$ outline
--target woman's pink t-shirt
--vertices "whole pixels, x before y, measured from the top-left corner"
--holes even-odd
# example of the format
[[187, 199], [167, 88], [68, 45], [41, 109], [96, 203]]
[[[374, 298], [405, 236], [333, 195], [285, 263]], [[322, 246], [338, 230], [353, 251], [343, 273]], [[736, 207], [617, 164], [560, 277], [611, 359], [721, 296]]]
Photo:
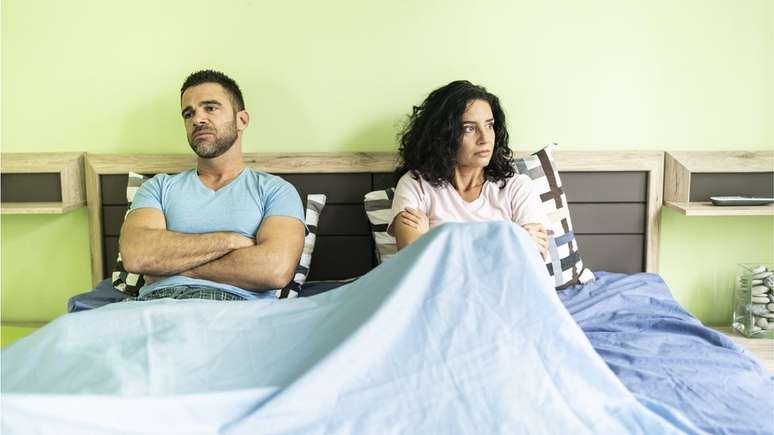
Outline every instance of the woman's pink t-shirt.
[[449, 222], [478, 222], [502, 220], [513, 222], [520, 225], [531, 223], [538, 223], [548, 227], [548, 221], [542, 207], [540, 196], [533, 190], [531, 179], [526, 175], [518, 174], [506, 180], [505, 187], [501, 189], [498, 182], [485, 181], [480, 196], [472, 202], [466, 202], [449, 182], [439, 187], [434, 187], [422, 178], [414, 179], [410, 172], [403, 175], [397, 185], [392, 205], [392, 216], [388, 232], [392, 234], [392, 223], [397, 215], [406, 208], [418, 209], [428, 217], [430, 228]]

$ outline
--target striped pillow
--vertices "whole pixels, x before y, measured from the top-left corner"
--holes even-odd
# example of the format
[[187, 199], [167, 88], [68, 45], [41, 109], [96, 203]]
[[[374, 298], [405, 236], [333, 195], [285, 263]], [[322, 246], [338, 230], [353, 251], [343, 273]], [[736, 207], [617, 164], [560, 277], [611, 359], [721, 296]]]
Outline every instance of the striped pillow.
[[397, 251], [397, 246], [395, 238], [387, 233], [387, 229], [391, 218], [391, 210], [394, 193], [394, 188], [370, 192], [365, 195], [364, 202], [365, 211], [369, 221], [374, 239], [377, 260], [380, 264], [393, 256]]
[[[297, 296], [309, 273], [311, 260], [316, 240], [317, 227], [319, 216], [325, 205], [327, 196], [323, 194], [308, 194], [305, 218], [305, 223], [310, 232], [305, 236], [303, 252], [293, 279], [285, 288], [276, 290], [276, 297], [281, 298], [291, 298]], [[112, 274], [112, 283], [117, 290], [137, 297], [140, 288], [145, 284], [143, 275], [127, 272], [124, 268], [119, 250], [115, 269]], [[130, 172], [128, 176], [127, 193], [127, 198], [129, 209], [137, 191], [143, 182], [150, 178], [140, 174]]]
[[[111, 278], [113, 286], [115, 289], [133, 296], [138, 296], [139, 290], [145, 283], [143, 275], [129, 272], [126, 271], [123, 265], [121, 254], [119, 249], [116, 265]], [[128, 179], [126, 195], [128, 204], [128, 208], [125, 217], [128, 214], [135, 195], [140, 186], [149, 178], [141, 174], [130, 172], [128, 175]]]
[[585, 267], [580, 255], [577, 241], [574, 234], [567, 201], [553, 156], [557, 144], [552, 144], [524, 158], [514, 160], [514, 167], [518, 173], [528, 175], [532, 180], [534, 189], [539, 193], [543, 207], [550, 225], [548, 229], [553, 230], [553, 235], [549, 237], [549, 249], [551, 257], [547, 267], [557, 289], [562, 289], [574, 284], [584, 284], [595, 279], [591, 270]]
[[308, 194], [307, 197], [305, 217], [305, 223], [309, 231], [305, 238], [302, 255], [298, 265], [293, 279], [285, 288], [277, 290], [276, 293], [278, 298], [288, 298], [297, 297], [309, 274], [312, 255], [316, 241], [316, 236], [319, 217], [326, 203], [327, 196], [324, 194]]

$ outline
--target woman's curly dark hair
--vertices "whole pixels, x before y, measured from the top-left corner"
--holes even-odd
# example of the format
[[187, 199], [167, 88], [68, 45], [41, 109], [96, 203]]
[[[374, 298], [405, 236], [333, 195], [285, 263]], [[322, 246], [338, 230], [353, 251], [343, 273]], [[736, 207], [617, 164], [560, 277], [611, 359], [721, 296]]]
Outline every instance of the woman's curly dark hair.
[[505, 114], [497, 97], [489, 92], [483, 87], [475, 85], [464, 79], [450, 83], [431, 92], [421, 105], [413, 107], [413, 111], [399, 135], [399, 162], [396, 172], [398, 178], [410, 171], [415, 179], [421, 177], [436, 187], [452, 181], [457, 163], [457, 155], [462, 135], [462, 116], [469, 105], [475, 100], [483, 100], [489, 103], [494, 116], [495, 142], [490, 164], [483, 169], [487, 180], [500, 183], [502, 189], [505, 185], [505, 180], [516, 174], [512, 164], [512, 153], [508, 145], [509, 138], [506, 126]]

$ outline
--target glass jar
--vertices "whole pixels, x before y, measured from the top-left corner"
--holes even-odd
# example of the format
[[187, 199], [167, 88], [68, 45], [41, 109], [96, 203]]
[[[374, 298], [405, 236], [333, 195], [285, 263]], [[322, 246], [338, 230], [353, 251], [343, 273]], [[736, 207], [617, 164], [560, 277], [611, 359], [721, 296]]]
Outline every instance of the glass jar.
[[774, 338], [774, 265], [768, 264], [747, 263], [740, 264], [735, 283], [733, 321], [732, 326], [744, 336], [754, 338]]

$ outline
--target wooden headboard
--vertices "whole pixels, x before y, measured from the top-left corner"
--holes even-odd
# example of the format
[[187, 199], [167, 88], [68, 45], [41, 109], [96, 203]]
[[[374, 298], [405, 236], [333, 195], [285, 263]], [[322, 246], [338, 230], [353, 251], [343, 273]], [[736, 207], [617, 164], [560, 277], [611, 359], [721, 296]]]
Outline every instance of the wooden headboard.
[[[582, 257], [591, 269], [630, 273], [643, 271], [654, 272], [658, 271], [659, 215], [662, 203], [663, 179], [663, 151], [561, 151], [555, 153], [569, 205]], [[396, 160], [395, 153], [245, 153], [245, 162], [249, 167], [282, 176], [296, 187], [304, 201], [307, 193], [323, 193], [329, 196], [318, 225], [318, 233], [309, 280], [343, 279], [364, 274], [376, 265], [373, 243], [362, 201], [366, 192], [396, 185], [393, 171]], [[119, 231], [127, 207], [126, 190], [128, 171], [145, 174], [174, 173], [195, 167], [195, 155], [142, 155], [86, 154], [86, 187], [89, 215], [93, 285], [109, 276], [117, 256]]]

